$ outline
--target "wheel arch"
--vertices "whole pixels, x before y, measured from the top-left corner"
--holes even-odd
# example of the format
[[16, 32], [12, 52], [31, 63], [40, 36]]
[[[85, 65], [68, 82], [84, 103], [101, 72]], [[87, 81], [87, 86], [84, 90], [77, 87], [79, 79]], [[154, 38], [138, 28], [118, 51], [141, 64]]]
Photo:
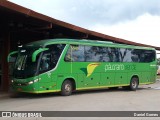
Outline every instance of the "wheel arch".
[[71, 81], [73, 87], [73, 91], [77, 90], [76, 89], [76, 82], [74, 78], [68, 77], [67, 79], [66, 77], [62, 83], [63, 85], [63, 82], [67, 80]]
[[132, 75], [132, 76], [130, 80], [134, 79], [132, 78], [137, 78], [138, 82], [138, 86], [139, 84], [139, 76], [136, 74]]

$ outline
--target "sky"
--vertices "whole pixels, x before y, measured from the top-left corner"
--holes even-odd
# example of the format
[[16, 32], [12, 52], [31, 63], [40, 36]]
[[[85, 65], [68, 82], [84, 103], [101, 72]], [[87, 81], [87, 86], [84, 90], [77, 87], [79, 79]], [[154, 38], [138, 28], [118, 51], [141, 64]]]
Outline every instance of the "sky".
[[73, 24], [90, 30], [95, 31], [116, 37], [140, 43], [156, 46], [160, 47], [160, 0], [8, 0], [10, 1], [25, 7], [54, 18], [59, 20]]

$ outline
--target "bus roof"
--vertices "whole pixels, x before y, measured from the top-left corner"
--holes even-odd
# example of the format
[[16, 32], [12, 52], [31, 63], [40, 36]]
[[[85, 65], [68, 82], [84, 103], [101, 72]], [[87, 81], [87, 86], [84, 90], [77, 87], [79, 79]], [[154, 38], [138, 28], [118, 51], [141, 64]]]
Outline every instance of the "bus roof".
[[155, 48], [148, 47], [136, 46], [131, 45], [121, 44], [110, 42], [96, 40], [80, 39], [67, 39], [63, 38], [65, 39], [61, 38], [63, 39], [50, 39], [38, 41], [32, 42], [27, 44], [26, 46], [30, 46], [41, 47], [45, 47], [46, 45], [57, 44], [75, 44], [80, 45], [78, 44], [84, 45], [88, 45], [99, 46], [114, 47], [127, 48], [142, 49], [155, 50]]

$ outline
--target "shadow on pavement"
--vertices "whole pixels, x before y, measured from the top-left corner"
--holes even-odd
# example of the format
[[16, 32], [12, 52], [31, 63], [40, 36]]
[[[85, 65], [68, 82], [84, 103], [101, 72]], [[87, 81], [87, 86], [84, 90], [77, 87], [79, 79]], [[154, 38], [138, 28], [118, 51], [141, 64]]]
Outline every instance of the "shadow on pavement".
[[[23, 93], [10, 93], [9, 97], [12, 98], [18, 99], [19, 98], [37, 99], [42, 98], [57, 97], [67, 97], [65, 96], [61, 96], [61, 94], [59, 93], [47, 93], [39, 94]], [[125, 89], [121, 87], [112, 87], [114, 88], [101, 89], [95, 90], [91, 90], [77, 91], [73, 92], [71, 96], [73, 95], [73, 96], [77, 95], [90, 94], [104, 93], [105, 91], [105, 93], [108, 92], [106, 93], [121, 92], [136, 92], [134, 91], [130, 91], [129, 89]], [[148, 89], [149, 88], [138, 88], [137, 91]]]

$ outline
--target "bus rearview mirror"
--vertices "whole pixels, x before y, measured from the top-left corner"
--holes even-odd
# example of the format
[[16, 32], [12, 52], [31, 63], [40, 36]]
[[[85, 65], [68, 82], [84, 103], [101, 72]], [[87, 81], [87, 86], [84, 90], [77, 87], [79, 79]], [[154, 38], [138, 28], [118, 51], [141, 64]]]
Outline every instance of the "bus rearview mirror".
[[39, 49], [33, 52], [32, 57], [32, 62], [35, 62], [36, 60], [37, 55], [42, 52], [48, 50], [50, 48], [39, 48]]

